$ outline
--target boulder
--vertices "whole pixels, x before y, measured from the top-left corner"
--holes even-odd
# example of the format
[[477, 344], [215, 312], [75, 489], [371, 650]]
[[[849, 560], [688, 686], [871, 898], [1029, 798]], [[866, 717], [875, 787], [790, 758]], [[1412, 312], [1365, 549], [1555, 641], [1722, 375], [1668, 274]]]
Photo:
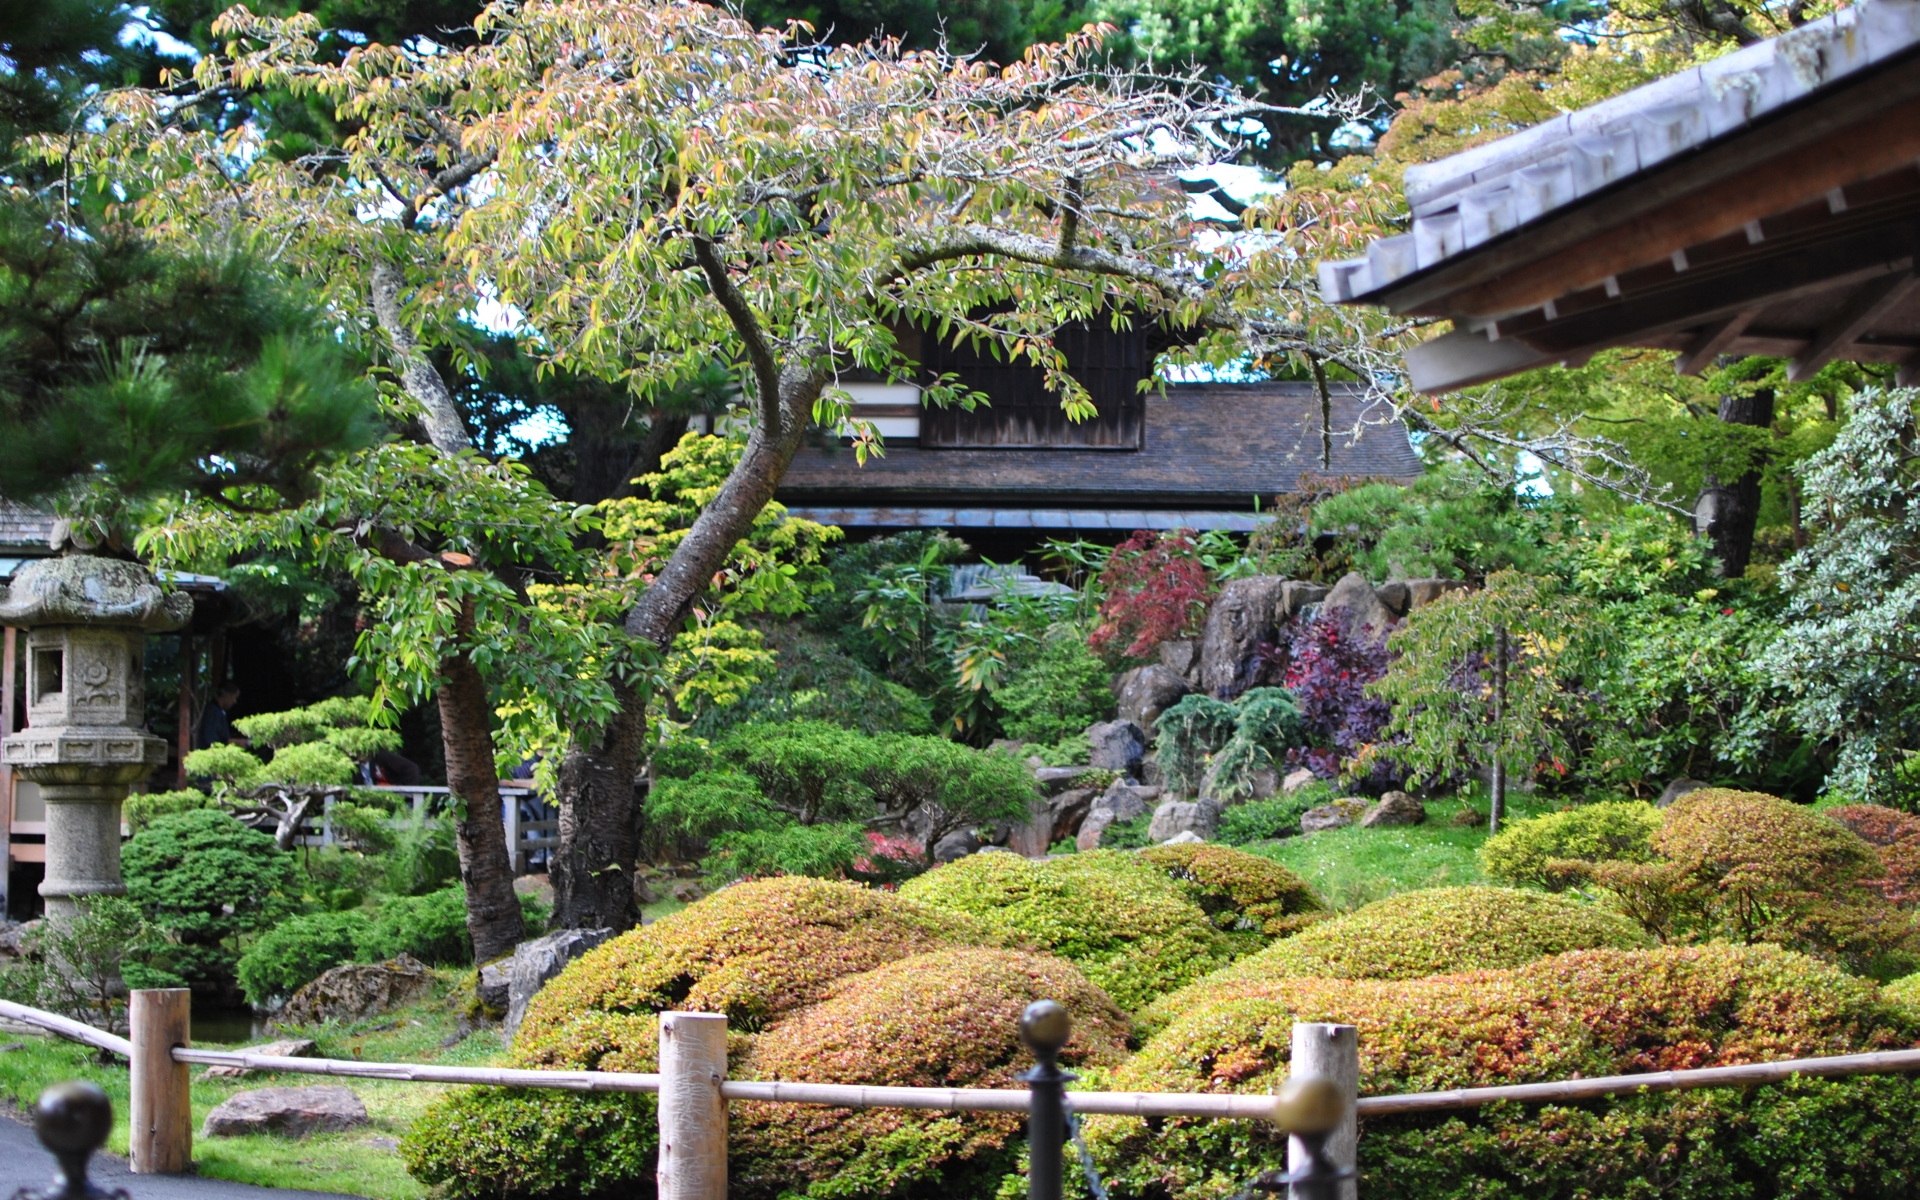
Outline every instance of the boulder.
[[1203, 844], [1206, 840], [1190, 830], [1181, 833], [1167, 840], [1163, 845]]
[[1183, 833], [1191, 832], [1201, 840], [1210, 840], [1217, 831], [1221, 810], [1220, 806], [1211, 800], [1201, 799], [1193, 801], [1168, 800], [1161, 803], [1154, 811], [1148, 834], [1150, 842], [1164, 843]]
[[1117, 770], [1131, 773], [1138, 768], [1143, 758], [1147, 739], [1144, 730], [1132, 721], [1124, 719], [1093, 724], [1086, 732], [1091, 744], [1090, 768], [1097, 770]]
[[1363, 827], [1380, 827], [1418, 825], [1424, 823], [1427, 817], [1423, 802], [1404, 791], [1394, 790], [1384, 794], [1379, 801], [1367, 810], [1360, 822]]
[[1222, 590], [1209, 611], [1201, 650], [1200, 689], [1217, 697], [1230, 698], [1258, 685], [1279, 681], [1267, 677], [1277, 672], [1254, 653], [1261, 643], [1277, 644], [1280, 625], [1285, 618], [1284, 593], [1288, 581], [1275, 576], [1257, 576], [1230, 581]]
[[269, 1088], [237, 1092], [213, 1109], [206, 1118], [201, 1133], [202, 1137], [227, 1137], [269, 1133], [297, 1139], [314, 1133], [343, 1131], [369, 1123], [365, 1104], [348, 1088], [336, 1085], [294, 1088]]
[[1375, 594], [1393, 615], [1397, 619], [1405, 616], [1409, 610], [1411, 599], [1409, 586], [1404, 580], [1391, 580], [1375, 588]]
[[1216, 789], [1216, 769], [1209, 771], [1202, 785], [1201, 794], [1226, 808], [1253, 799], [1269, 799], [1278, 793], [1281, 781], [1279, 772], [1271, 766], [1264, 766], [1255, 770], [1250, 781], [1251, 785], [1251, 794], [1229, 793], [1223, 795], [1223, 789]]
[[937, 863], [950, 862], [977, 852], [982, 847], [979, 838], [970, 830], [963, 829], [947, 834], [936, 842], [932, 850], [932, 858]]
[[520, 944], [509, 961], [509, 1002], [503, 1028], [504, 1039], [510, 1043], [533, 997], [570, 962], [613, 937], [615, 931], [609, 928], [597, 929], [563, 929]]
[[1089, 813], [1092, 805], [1101, 793], [1092, 788], [1078, 788], [1059, 793], [1048, 800], [1048, 814], [1051, 825], [1049, 845], [1075, 837]]
[[1427, 578], [1405, 581], [1409, 594], [1409, 609], [1417, 609], [1434, 602], [1449, 592], [1464, 589], [1469, 586], [1463, 581], [1437, 578]]
[[1309, 769], [1303, 767], [1289, 772], [1280, 783], [1280, 795], [1291, 796], [1318, 781], [1318, 777]]
[[489, 1015], [497, 1017], [504, 1014], [509, 1004], [510, 984], [508, 972], [511, 956], [507, 955], [482, 965], [479, 970], [476, 991], [477, 999]]
[[1303, 835], [1346, 827], [1361, 819], [1369, 806], [1365, 799], [1348, 796], [1308, 810], [1300, 819], [1300, 830]]
[[1038, 858], [1047, 855], [1051, 845], [1052, 822], [1048, 807], [1049, 799], [1035, 798], [1029, 802], [1029, 815], [1026, 821], [1013, 825], [1006, 840], [1006, 847], [1013, 852], [1029, 858]]
[[1088, 767], [1054, 767], [1042, 766], [1035, 770], [1036, 783], [1044, 795], [1050, 795], [1073, 788], [1078, 780], [1092, 769]]
[[1669, 806], [1679, 798], [1691, 792], [1700, 790], [1713, 786], [1709, 783], [1686, 777], [1681, 777], [1673, 780], [1664, 788], [1660, 796], [1655, 802], [1655, 806], [1663, 809]]
[[[317, 1046], [315, 1040], [304, 1038], [292, 1038], [243, 1048], [243, 1052], [273, 1057], [317, 1057]], [[216, 1065], [207, 1067], [201, 1078], [238, 1078], [250, 1074], [250, 1069], [245, 1067]]]
[[1162, 664], [1156, 663], [1132, 669], [1118, 677], [1116, 684], [1118, 714], [1122, 721], [1130, 722], [1147, 731], [1152, 731], [1158, 716], [1190, 691], [1183, 675]]
[[1354, 631], [1365, 631], [1376, 639], [1384, 637], [1397, 617], [1362, 575], [1357, 572], [1350, 572], [1337, 583], [1321, 604], [1322, 614], [1329, 614], [1341, 609], [1348, 614], [1349, 628]]
[[1304, 581], [1287, 581], [1282, 588], [1282, 613], [1289, 618], [1298, 615], [1306, 606], [1322, 603], [1328, 595], [1330, 590], [1326, 585]]
[[276, 1023], [285, 1027], [317, 1024], [329, 1020], [345, 1022], [370, 1017], [428, 995], [435, 979], [426, 965], [404, 953], [378, 964], [346, 964], [329, 970], [297, 991], [277, 1016]]
[[1161, 643], [1158, 649], [1159, 663], [1183, 681], [1188, 680], [1199, 665], [1200, 649], [1198, 642], [1191, 639], [1176, 639]]
[[1075, 845], [1083, 851], [1097, 848], [1105, 829], [1115, 823], [1135, 819], [1151, 811], [1153, 804], [1161, 794], [1161, 789], [1133, 783], [1123, 778], [1116, 780], [1091, 805], [1077, 832]]

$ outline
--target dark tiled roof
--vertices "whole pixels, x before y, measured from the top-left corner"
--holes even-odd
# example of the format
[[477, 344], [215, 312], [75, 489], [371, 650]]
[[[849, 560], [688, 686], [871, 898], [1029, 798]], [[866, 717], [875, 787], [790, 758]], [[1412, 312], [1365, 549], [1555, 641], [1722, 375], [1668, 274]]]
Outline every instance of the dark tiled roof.
[[[1321, 406], [1312, 384], [1177, 384], [1146, 398], [1145, 445], [1141, 451], [1074, 449], [923, 449], [911, 443], [889, 445], [886, 456], [859, 466], [849, 448], [808, 445], [796, 457], [776, 495], [785, 504], [961, 502], [1028, 507], [1037, 504], [1252, 508], [1254, 500], [1294, 490], [1302, 473], [1322, 474]], [[1401, 423], [1378, 401], [1364, 412], [1362, 396], [1334, 391], [1330, 475], [1413, 479], [1423, 467]]]
[[55, 521], [54, 516], [0, 497], [0, 549], [40, 554], [49, 553], [48, 541]]

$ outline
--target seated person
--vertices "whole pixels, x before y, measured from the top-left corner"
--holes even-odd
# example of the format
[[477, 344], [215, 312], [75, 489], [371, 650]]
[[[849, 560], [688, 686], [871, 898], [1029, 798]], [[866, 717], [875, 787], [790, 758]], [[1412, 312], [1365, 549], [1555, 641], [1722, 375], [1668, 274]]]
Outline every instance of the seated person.
[[196, 748], [205, 749], [218, 744], [231, 743], [244, 746], [248, 744], [248, 740], [234, 729], [228, 715], [239, 699], [240, 690], [237, 684], [229, 683], [221, 686], [215, 694], [214, 702], [208, 705], [204, 712], [199, 731]]

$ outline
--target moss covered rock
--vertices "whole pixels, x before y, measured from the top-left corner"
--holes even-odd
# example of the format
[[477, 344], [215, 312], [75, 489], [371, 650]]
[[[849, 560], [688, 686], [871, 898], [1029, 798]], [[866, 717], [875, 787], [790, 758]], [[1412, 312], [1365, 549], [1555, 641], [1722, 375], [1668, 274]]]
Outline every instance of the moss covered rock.
[[1249, 982], [1298, 977], [1401, 980], [1473, 970], [1514, 967], [1569, 950], [1601, 948], [1628, 949], [1651, 945], [1651, 939], [1630, 919], [1597, 905], [1554, 894], [1501, 888], [1453, 887], [1403, 893], [1322, 922], [1159, 1001], [1140, 1015], [1143, 1030], [1157, 1029], [1180, 1013], [1235, 993]]
[[1140, 859], [1166, 872], [1224, 933], [1243, 936], [1256, 947], [1294, 933], [1328, 916], [1324, 906], [1301, 877], [1270, 859], [1225, 846], [1201, 843], [1156, 846], [1137, 852]]
[[[908, 958], [842, 981], [829, 998], [783, 1020], [760, 1037], [739, 1075], [750, 1078], [893, 1086], [997, 1088], [1018, 1086], [1013, 1077], [1032, 1063], [1017, 1034], [1020, 1014], [1032, 1000], [1056, 999], [1073, 1017], [1073, 1036], [1062, 1058], [1070, 1066], [1116, 1066], [1124, 1056], [1127, 1022], [1112, 1000], [1072, 965], [1053, 956], [994, 949], [951, 949]], [[988, 1194], [1011, 1165], [1010, 1145], [1023, 1137], [1024, 1120], [1020, 1113], [945, 1113], [890, 1109], [851, 1110], [767, 1104], [735, 1106], [731, 1119], [730, 1193], [737, 1196], [891, 1196]]]
[[[1579, 951], [1510, 969], [1414, 980], [1282, 978], [1248, 982], [1181, 1015], [1114, 1075], [1113, 1087], [1157, 1091], [1266, 1092], [1284, 1076], [1294, 1021], [1326, 1021], [1358, 1025], [1363, 1096], [1743, 1063], [1910, 1044], [1920, 1029], [1867, 982], [1777, 947], [1723, 946]], [[1594, 1200], [1646, 1196], [1899, 1196], [1920, 1141], [1910, 1122], [1920, 1111], [1914, 1082], [1902, 1078], [1803, 1083], [1740, 1091], [1659, 1094], [1561, 1106], [1511, 1106], [1367, 1121], [1360, 1141], [1362, 1195], [1448, 1200], [1495, 1196]], [[1209, 1200], [1239, 1191], [1256, 1171], [1284, 1165], [1284, 1138], [1256, 1123], [1093, 1118], [1088, 1133], [1115, 1197]], [[1806, 1190], [1815, 1179], [1834, 1190]]]
[[1235, 947], [1169, 873], [1125, 851], [1101, 850], [1041, 861], [996, 852], [972, 855], [934, 869], [902, 885], [900, 895], [939, 910], [974, 919], [1006, 939], [1071, 960], [1128, 1012], [1199, 978], [1230, 960]]

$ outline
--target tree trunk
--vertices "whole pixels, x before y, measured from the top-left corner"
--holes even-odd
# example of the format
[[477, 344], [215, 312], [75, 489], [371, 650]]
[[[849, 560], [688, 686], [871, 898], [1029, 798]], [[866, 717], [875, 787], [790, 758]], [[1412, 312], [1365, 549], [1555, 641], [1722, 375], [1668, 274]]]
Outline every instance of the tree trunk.
[[[510, 952], [526, 935], [513, 880], [513, 870], [506, 841], [490, 723], [492, 714], [484, 680], [470, 659], [463, 654], [442, 660], [438, 702], [443, 725], [448, 785], [456, 806], [456, 828], [461, 878], [466, 890], [467, 920], [477, 966]], [[471, 622], [471, 606], [462, 615], [463, 626]]]
[[1507, 684], [1508, 632], [1504, 625], [1496, 629], [1492, 667], [1493, 751], [1490, 772], [1490, 798], [1489, 835], [1498, 833], [1504, 820], [1506, 796], [1506, 775], [1504, 729]]
[[[1719, 494], [1707, 535], [1713, 543], [1713, 554], [1719, 563], [1718, 572], [1721, 577], [1731, 579], [1743, 576], [1750, 562], [1762, 497], [1762, 472], [1758, 464], [1729, 484], [1718, 485]], [[1727, 396], [1720, 399], [1719, 416], [1724, 423], [1762, 428], [1772, 425], [1774, 410], [1774, 394], [1769, 390], [1762, 389], [1749, 396]]]
[[[622, 688], [620, 712], [593, 743], [575, 742], [561, 765], [556, 797], [561, 810], [558, 850], [550, 874], [555, 893], [555, 928], [629, 928], [638, 917], [631, 890], [638, 849], [639, 813], [634, 810], [635, 782], [646, 751], [645, 694]], [[825, 382], [824, 376], [787, 374], [782, 380], [781, 427], [773, 432], [756, 425], [734, 470], [624, 621], [626, 632], [665, 650], [694, 605], [768, 502], [801, 444], [811, 408]]]

